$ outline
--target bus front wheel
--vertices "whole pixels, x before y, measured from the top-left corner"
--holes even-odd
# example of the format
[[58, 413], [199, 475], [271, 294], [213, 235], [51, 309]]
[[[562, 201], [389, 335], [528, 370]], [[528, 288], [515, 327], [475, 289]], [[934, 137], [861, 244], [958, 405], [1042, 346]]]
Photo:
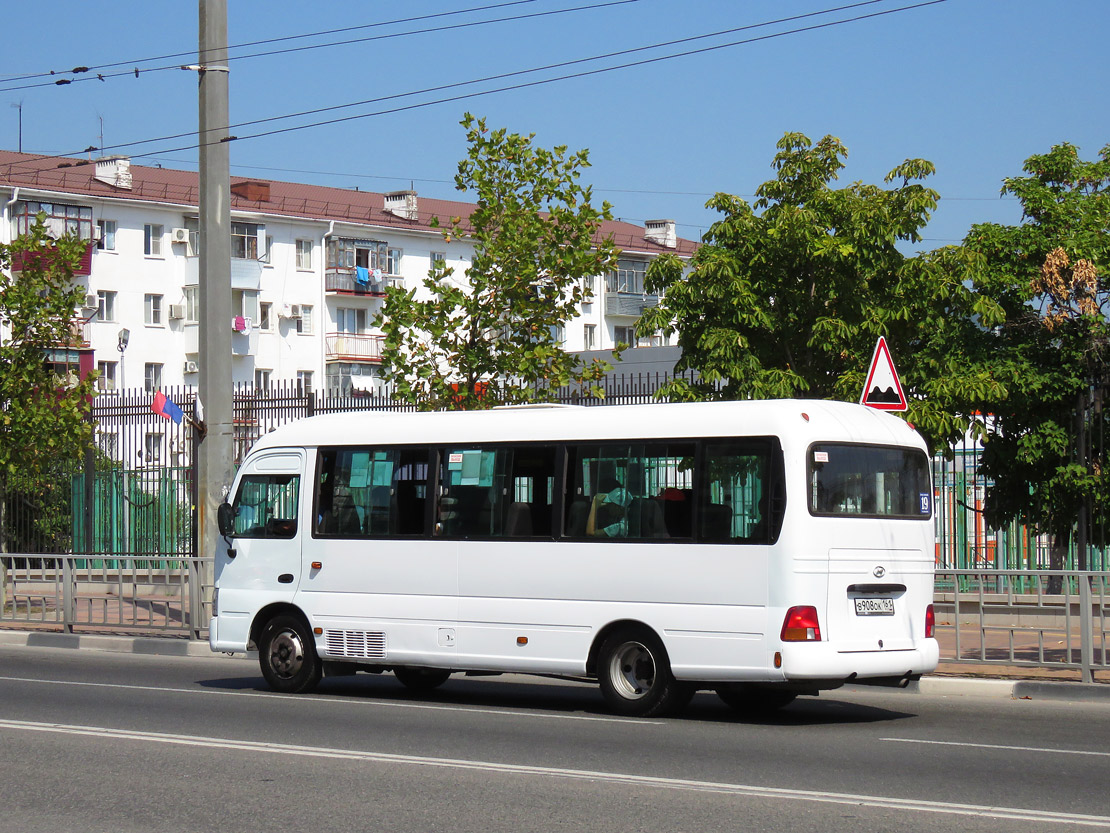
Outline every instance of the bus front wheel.
[[677, 712], [688, 703], [694, 692], [693, 687], [676, 680], [671, 671], [666, 651], [660, 640], [649, 630], [630, 629], [615, 632], [605, 639], [600, 648], [598, 674], [601, 691], [609, 707], [617, 713], [628, 716], [651, 717]]
[[314, 641], [306, 624], [298, 617], [287, 615], [279, 615], [270, 620], [264, 627], [259, 643], [259, 658], [262, 674], [272, 689], [284, 693], [300, 693], [313, 690], [321, 678], [322, 666], [315, 649]]

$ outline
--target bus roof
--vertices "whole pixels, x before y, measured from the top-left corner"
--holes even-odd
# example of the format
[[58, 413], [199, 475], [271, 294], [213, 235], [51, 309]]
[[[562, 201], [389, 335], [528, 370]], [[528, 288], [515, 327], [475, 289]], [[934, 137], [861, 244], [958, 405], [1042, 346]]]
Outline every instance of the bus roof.
[[777, 436], [790, 445], [817, 442], [866, 442], [916, 447], [926, 451], [925, 443], [905, 420], [855, 403], [814, 400], [754, 400], [744, 401], [596, 406], [585, 407], [509, 408], [480, 411], [412, 412], [361, 411], [315, 416], [288, 423], [261, 437], [251, 450], [279, 447], [316, 447], [324, 445], [358, 445], [455, 444], [534, 441], [604, 441], [608, 439], [677, 439], [698, 437]]

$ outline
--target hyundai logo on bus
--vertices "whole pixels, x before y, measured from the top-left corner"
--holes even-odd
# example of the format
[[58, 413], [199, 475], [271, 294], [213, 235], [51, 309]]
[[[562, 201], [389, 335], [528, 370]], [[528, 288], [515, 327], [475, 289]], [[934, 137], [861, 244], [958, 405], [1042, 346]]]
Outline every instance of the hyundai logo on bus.
[[880, 336], [877, 341], [867, 377], [860, 400], [861, 404], [880, 410], [889, 411], [906, 411], [908, 406], [906, 398], [884, 337]]
[[885, 575], [886, 571], [884, 567], [880, 565], [875, 567], [873, 574], [875, 578], [881, 578]]

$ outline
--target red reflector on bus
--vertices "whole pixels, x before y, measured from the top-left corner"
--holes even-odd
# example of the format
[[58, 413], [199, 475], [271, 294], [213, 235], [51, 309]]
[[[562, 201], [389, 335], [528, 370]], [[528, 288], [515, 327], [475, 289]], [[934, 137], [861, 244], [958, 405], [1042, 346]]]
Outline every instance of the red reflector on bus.
[[929, 604], [926, 609], [925, 618], [925, 638], [933, 638], [935, 634], [935, 617], [934, 606], [933, 604]]
[[808, 606], [794, 606], [787, 611], [780, 635], [781, 641], [821, 641], [821, 635], [816, 607]]

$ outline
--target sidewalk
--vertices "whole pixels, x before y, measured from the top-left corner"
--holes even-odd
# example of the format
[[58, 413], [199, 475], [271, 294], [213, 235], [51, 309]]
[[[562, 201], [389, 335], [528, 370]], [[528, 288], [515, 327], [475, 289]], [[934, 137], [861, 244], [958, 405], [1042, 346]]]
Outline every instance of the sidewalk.
[[[942, 661], [937, 671], [902, 689], [882, 689], [861, 685], [847, 685], [846, 690], [865, 691], [883, 691], [940, 696], [972, 696], [1037, 700], [1057, 700], [1110, 703], [1110, 684], [1098, 682], [1086, 684], [1078, 682], [1078, 671], [1002, 665], [976, 665]], [[19, 630], [0, 628], [0, 648], [11, 647], [58, 648], [177, 657], [214, 657], [207, 642], [157, 636], [136, 636], [97, 634], [67, 634], [44, 630]]]

